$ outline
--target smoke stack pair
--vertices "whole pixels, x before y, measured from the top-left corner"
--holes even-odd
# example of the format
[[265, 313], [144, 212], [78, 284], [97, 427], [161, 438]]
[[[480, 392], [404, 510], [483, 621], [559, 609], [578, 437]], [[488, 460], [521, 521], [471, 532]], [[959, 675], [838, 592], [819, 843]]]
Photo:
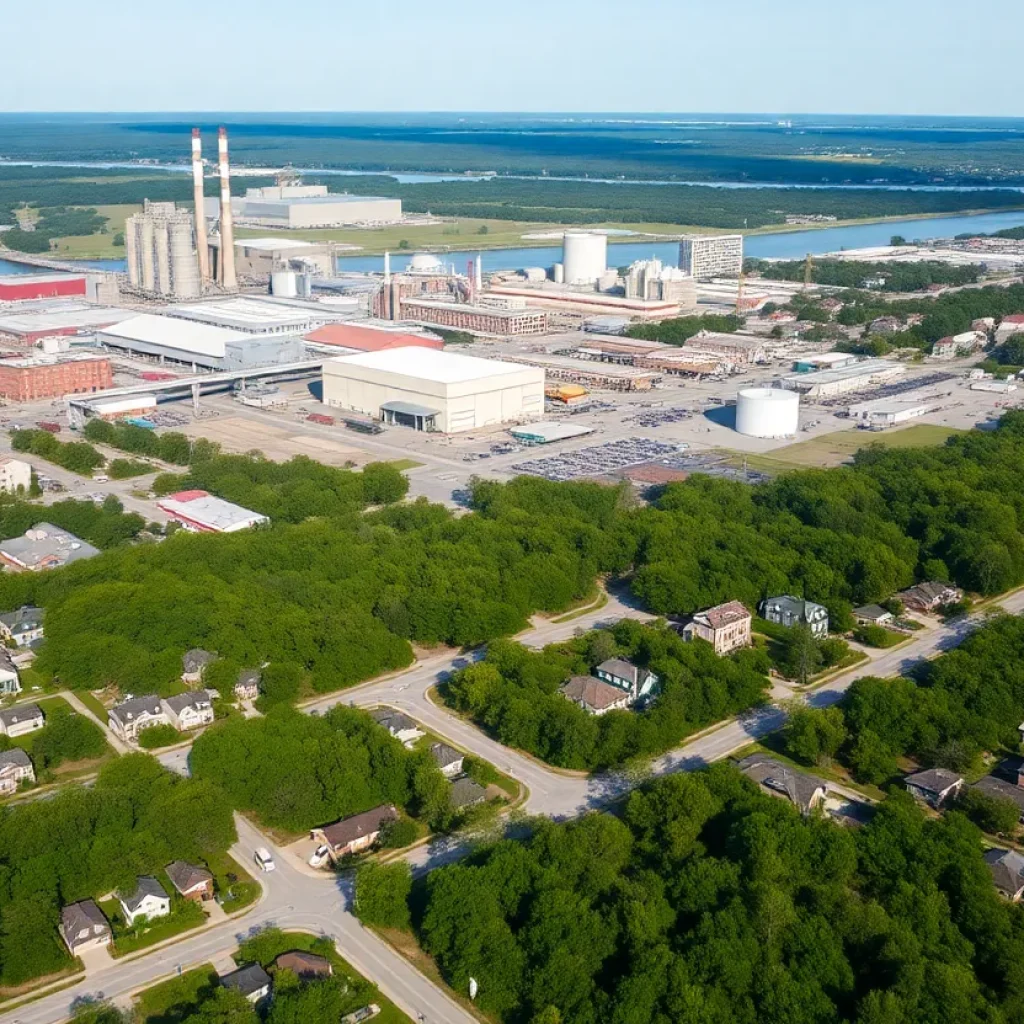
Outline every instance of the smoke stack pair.
[[204, 287], [210, 280], [209, 254], [204, 205], [204, 177], [201, 150], [201, 137], [199, 128], [192, 128], [192, 168], [193, 176], [196, 242], [201, 283]]
[[[226, 128], [220, 127], [218, 131], [218, 158], [220, 182], [220, 257], [218, 263], [218, 281], [226, 290], [238, 287], [235, 270], [228, 153]], [[204, 285], [211, 280], [204, 205], [203, 171], [200, 129], [192, 128], [192, 160], [197, 251], [201, 278]]]

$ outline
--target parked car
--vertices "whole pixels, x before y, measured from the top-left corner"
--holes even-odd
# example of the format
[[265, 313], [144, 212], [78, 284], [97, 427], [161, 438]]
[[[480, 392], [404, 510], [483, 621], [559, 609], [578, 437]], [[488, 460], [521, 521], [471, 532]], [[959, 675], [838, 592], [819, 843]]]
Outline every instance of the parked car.
[[326, 845], [322, 844], [317, 847], [309, 858], [308, 863], [311, 867], [318, 868], [323, 866], [329, 860], [329, 849]]
[[254, 855], [254, 859], [256, 863], [262, 871], [269, 872], [275, 870], [276, 866], [271, 853], [267, 848], [262, 846], [257, 848]]

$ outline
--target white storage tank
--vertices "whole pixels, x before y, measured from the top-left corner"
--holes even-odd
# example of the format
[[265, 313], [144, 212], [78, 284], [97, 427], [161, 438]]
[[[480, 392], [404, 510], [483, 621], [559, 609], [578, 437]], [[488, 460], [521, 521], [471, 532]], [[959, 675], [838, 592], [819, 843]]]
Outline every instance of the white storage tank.
[[767, 439], [794, 436], [798, 433], [799, 413], [799, 393], [779, 388], [749, 388], [738, 391], [735, 427], [738, 432], [747, 436]]
[[557, 284], [563, 284], [565, 279], [564, 272], [564, 267], [562, 263], [555, 263], [553, 266], [553, 281]]
[[590, 232], [575, 231], [563, 233], [563, 262], [565, 283], [571, 285], [596, 283], [607, 270], [607, 235]]
[[290, 270], [278, 270], [271, 273], [271, 294], [280, 297], [296, 297], [298, 293], [297, 276], [295, 272]]

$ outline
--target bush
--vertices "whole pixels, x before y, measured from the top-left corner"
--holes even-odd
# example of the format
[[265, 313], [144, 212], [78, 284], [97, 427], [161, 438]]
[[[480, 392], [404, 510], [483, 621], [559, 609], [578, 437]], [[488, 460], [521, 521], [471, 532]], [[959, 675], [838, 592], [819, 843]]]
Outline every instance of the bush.
[[407, 930], [410, 926], [410, 915], [408, 903], [412, 882], [410, 867], [405, 861], [392, 864], [365, 864], [356, 871], [354, 911], [362, 923], [383, 927]]
[[956, 808], [962, 812], [983, 831], [994, 834], [1011, 835], [1016, 832], [1020, 819], [1020, 809], [1013, 800], [994, 796], [983, 791], [964, 786], [961, 790], [956, 802]]
[[106, 471], [111, 478], [120, 480], [153, 472], [153, 468], [150, 464], [137, 460], [117, 458], [111, 461]]
[[877, 625], [869, 624], [857, 627], [854, 632], [854, 639], [867, 646], [875, 648], [889, 648], [901, 642], [904, 638], [902, 634], [885, 629]]
[[409, 846], [419, 838], [419, 830], [415, 822], [407, 818], [400, 818], [385, 826], [380, 835], [380, 842], [382, 847], [390, 849], [399, 849]]
[[47, 713], [45, 728], [33, 737], [32, 756], [37, 769], [53, 769], [66, 761], [76, 761], [101, 757], [108, 750], [104, 734], [95, 723], [65, 707], [55, 707]]
[[147, 728], [138, 734], [138, 745], [144, 749], [151, 750], [171, 745], [181, 741], [185, 738], [183, 734], [170, 725], [158, 725]]

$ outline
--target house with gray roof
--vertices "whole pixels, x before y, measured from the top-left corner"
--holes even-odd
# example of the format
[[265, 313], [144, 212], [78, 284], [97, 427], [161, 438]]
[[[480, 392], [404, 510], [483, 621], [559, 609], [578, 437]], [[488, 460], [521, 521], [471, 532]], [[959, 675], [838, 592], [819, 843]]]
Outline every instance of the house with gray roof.
[[790, 595], [782, 595], [768, 598], [761, 602], [760, 609], [761, 616], [768, 622], [788, 628], [805, 624], [816, 638], [823, 639], [828, 635], [829, 619], [827, 608], [812, 601]]
[[182, 663], [183, 669], [181, 679], [187, 684], [197, 684], [201, 682], [206, 669], [209, 665], [216, 660], [217, 655], [202, 649], [196, 648], [188, 650], [182, 657]]
[[106, 946], [112, 941], [112, 933], [108, 922], [95, 902], [90, 899], [68, 905], [62, 909], [59, 929], [60, 935], [72, 956], [77, 956], [84, 952]]
[[907, 776], [904, 781], [907, 789], [915, 798], [935, 809], [939, 809], [957, 796], [963, 784], [963, 778], [954, 772], [943, 768], [933, 768]]
[[0, 637], [19, 647], [36, 645], [44, 636], [44, 609], [33, 606], [24, 606], [14, 611], [0, 614]]
[[852, 614], [858, 625], [876, 625], [885, 627], [893, 624], [895, 618], [891, 612], [877, 604], [869, 604], [854, 608]]
[[0, 734], [13, 738], [43, 728], [45, 724], [45, 716], [41, 708], [33, 703], [15, 705], [11, 707], [0, 711]]
[[6, 570], [15, 572], [30, 571], [38, 572], [57, 568], [98, 555], [101, 551], [71, 533], [47, 522], [38, 522], [21, 536], [0, 542], [0, 562]]
[[161, 704], [169, 722], [174, 728], [182, 732], [198, 728], [213, 723], [215, 715], [209, 693], [205, 690], [197, 690], [171, 696], [162, 700]]
[[257, 669], [242, 669], [233, 688], [234, 696], [240, 700], [255, 700], [259, 695], [262, 673]]
[[1024, 893], [1024, 856], [1014, 850], [990, 849], [984, 854], [984, 858], [993, 878], [993, 882], [997, 889], [1014, 902], [1019, 901]]
[[932, 581], [927, 581], [915, 585], [895, 595], [905, 607], [921, 612], [934, 612], [944, 606], [957, 603], [963, 598], [963, 592], [959, 588], [944, 583]]
[[269, 995], [271, 986], [271, 978], [259, 964], [249, 964], [222, 976], [219, 980], [223, 987], [239, 992], [251, 1003], [256, 1004]]
[[155, 695], [145, 695], [124, 701], [108, 710], [108, 723], [113, 732], [126, 742], [133, 743], [137, 742], [138, 736], [144, 729], [160, 725], [169, 725], [170, 721], [159, 697]]
[[0, 696], [6, 696], [15, 695], [22, 690], [18, 671], [13, 661], [11, 653], [7, 648], [0, 647]]
[[824, 803], [827, 793], [827, 784], [819, 778], [797, 770], [765, 755], [755, 754], [737, 761], [737, 766], [746, 777], [757, 783], [767, 794], [787, 799], [805, 816]]
[[414, 720], [405, 714], [390, 708], [382, 707], [370, 711], [371, 717], [380, 725], [388, 730], [389, 734], [408, 747], [415, 741], [425, 735]]
[[449, 804], [452, 810], [462, 810], [482, 802], [486, 799], [486, 789], [468, 777], [462, 777], [451, 783]]
[[15, 793], [24, 781], [35, 782], [36, 778], [33, 765], [27, 753], [20, 748], [15, 747], [9, 750], [0, 752], [0, 795], [5, 796]]
[[430, 746], [430, 752], [445, 778], [453, 779], [462, 773], [464, 764], [464, 756], [462, 752], [443, 742], [438, 742]]
[[1014, 784], [992, 775], [988, 775], [974, 784], [972, 788], [996, 799], [1008, 800], [1016, 804], [1020, 813], [1020, 819], [1024, 821], [1024, 787]]
[[151, 876], [140, 876], [133, 891], [118, 894], [118, 899], [127, 924], [133, 927], [138, 919], [144, 917], [148, 920], [169, 915], [170, 911], [170, 897], [157, 879]]
[[603, 662], [595, 668], [594, 674], [599, 680], [608, 683], [629, 694], [631, 704], [648, 697], [655, 692], [659, 682], [659, 677], [648, 669], [637, 666], [625, 659], [613, 658]]

